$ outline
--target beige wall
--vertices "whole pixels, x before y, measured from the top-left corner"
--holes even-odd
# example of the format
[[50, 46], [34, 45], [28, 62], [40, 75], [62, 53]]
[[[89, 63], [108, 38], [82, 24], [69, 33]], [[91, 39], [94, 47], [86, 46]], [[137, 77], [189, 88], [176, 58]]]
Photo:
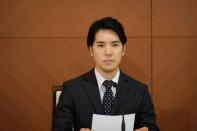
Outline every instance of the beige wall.
[[159, 125], [163, 131], [196, 131], [197, 111], [196, 97], [197, 93], [197, 73], [196, 69], [197, 65], [197, 15], [196, 0], [116, 0], [102, 0], [96, 1], [88, 0], [84, 1], [48, 0], [41, 1], [37, 0], [28, 1], [24, 0], [17, 1], [13, 0], [7, 0], [5, 1], [0, 1], [0, 101], [0, 130], [3, 131], [50, 131], [51, 121], [51, 91], [52, 85], [59, 85], [64, 81], [87, 71], [92, 68], [94, 64], [86, 47], [86, 36], [88, 27], [93, 20], [106, 16], [116, 17], [122, 22], [125, 27], [128, 40], [126, 54], [121, 65], [123, 71], [149, 85], [149, 87], [155, 106], [157, 112]]

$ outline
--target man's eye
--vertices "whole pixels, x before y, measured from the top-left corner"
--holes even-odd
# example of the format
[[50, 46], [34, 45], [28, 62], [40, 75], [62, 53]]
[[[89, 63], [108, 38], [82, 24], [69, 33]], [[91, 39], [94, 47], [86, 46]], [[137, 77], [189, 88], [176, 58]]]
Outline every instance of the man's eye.
[[105, 45], [101, 44], [96, 45], [100, 48], [105, 47], [103, 46]]
[[114, 43], [113, 42], [112, 47], [116, 47], [120, 45], [116, 43]]

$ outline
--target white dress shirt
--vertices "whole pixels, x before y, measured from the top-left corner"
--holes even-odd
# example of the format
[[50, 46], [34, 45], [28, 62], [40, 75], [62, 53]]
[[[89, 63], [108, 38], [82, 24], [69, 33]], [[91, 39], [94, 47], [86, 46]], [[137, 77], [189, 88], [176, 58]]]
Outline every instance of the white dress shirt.
[[[106, 90], [104, 86], [103, 87], [103, 82], [106, 80], [96, 69], [95, 67], [95, 74], [97, 81], [100, 94], [101, 102], [102, 102], [105, 91]], [[116, 74], [112, 79], [112, 81], [118, 84], [118, 82], [120, 74], [120, 70], [118, 70]], [[113, 85], [112, 88], [111, 87], [113, 94], [113, 95], [115, 99], [116, 89]]]

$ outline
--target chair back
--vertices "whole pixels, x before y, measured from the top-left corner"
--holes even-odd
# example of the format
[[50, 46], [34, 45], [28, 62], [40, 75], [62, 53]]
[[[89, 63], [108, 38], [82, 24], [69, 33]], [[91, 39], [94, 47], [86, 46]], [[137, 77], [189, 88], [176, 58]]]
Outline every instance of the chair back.
[[60, 86], [53, 86], [52, 89], [52, 112], [54, 113], [56, 107], [58, 103], [60, 95], [62, 91], [62, 89], [63, 87], [59, 85]]

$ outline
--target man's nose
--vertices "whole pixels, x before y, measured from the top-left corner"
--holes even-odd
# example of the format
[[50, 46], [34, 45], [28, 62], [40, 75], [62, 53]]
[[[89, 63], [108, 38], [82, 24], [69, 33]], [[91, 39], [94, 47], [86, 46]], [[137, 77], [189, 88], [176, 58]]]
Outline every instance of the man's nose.
[[107, 55], [111, 55], [112, 53], [112, 48], [110, 46], [106, 46], [105, 51], [106, 56]]

